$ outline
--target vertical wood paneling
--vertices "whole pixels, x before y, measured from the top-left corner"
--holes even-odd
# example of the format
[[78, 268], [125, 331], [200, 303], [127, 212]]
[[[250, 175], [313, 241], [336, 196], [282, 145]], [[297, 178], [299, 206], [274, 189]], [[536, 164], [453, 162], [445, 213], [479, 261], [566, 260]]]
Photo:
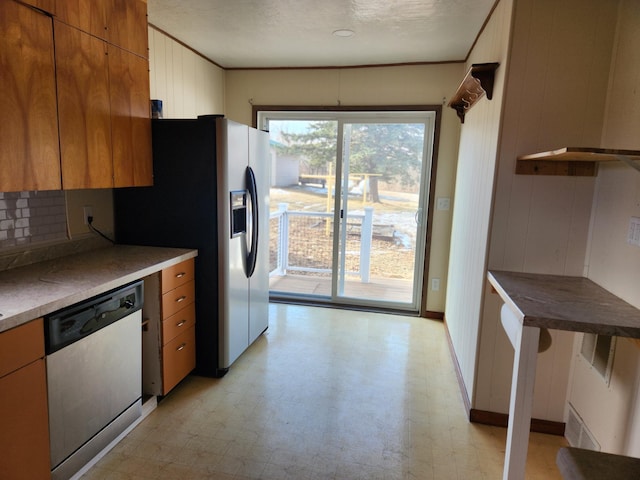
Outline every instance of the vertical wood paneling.
[[512, 2], [503, 0], [498, 5], [468, 63], [498, 61], [501, 65], [497, 72], [493, 100], [482, 99], [468, 112], [461, 132], [456, 181], [456, 195], [454, 207], [446, 305], [446, 317], [454, 349], [458, 360], [465, 385], [474, 403], [477, 369], [477, 361], [482, 301], [485, 289], [485, 271], [497, 151], [505, 73], [509, 69], [506, 61]]
[[[517, 0], [514, 14], [513, 35], [499, 150], [499, 167], [496, 177], [496, 187], [488, 268], [575, 275], [583, 274], [594, 185], [594, 179], [515, 176], [515, 158], [519, 155], [570, 144], [599, 145], [616, 13], [615, 2], [585, 1]], [[478, 358], [477, 385], [489, 383], [492, 388], [479, 390], [474, 407], [507, 413], [510, 374], [499, 366], [511, 363], [512, 350], [500, 328], [490, 328], [487, 323], [499, 324], [499, 313], [485, 307]], [[562, 421], [567, 386], [561, 382], [568, 377], [570, 360], [565, 351], [572, 340], [561, 337], [539, 360], [533, 415], [553, 421]]]
[[172, 41], [168, 46], [171, 50], [172, 66], [172, 89], [171, 87], [172, 95], [171, 100], [174, 106], [174, 118], [182, 118], [185, 116], [184, 91], [184, 71], [183, 62], [184, 48], [180, 45]]
[[165, 36], [151, 29], [154, 34], [154, 47], [150, 52], [154, 58], [155, 65], [154, 66], [155, 70], [151, 70], [151, 74], [155, 77], [155, 89], [151, 89], [151, 97], [155, 99], [159, 99], [163, 100], [163, 113], [165, 117], [170, 117], [171, 105], [168, 94], [168, 84], [169, 73], [167, 65], [166, 44], [167, 40]]
[[155, 52], [155, 38], [153, 29], [148, 29], [149, 58], [149, 66], [150, 88], [150, 92], [155, 92], [157, 87], [156, 72], [156, 64], [155, 57], [152, 52]]
[[183, 94], [183, 115], [188, 117], [188, 113], [195, 112], [197, 111], [196, 103], [197, 89], [196, 55], [188, 50], [184, 52], [182, 62], [183, 82], [183, 86], [182, 90]]
[[149, 28], [151, 98], [163, 100], [163, 114], [165, 118], [192, 118], [202, 114], [224, 113], [225, 71], [218, 67], [154, 28]]

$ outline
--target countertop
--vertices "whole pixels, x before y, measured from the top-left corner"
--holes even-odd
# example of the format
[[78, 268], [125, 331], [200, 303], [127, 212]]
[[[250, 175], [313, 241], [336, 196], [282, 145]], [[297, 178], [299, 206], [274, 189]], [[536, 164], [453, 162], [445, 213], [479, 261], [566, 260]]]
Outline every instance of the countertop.
[[640, 338], [640, 310], [606, 290], [587, 278], [500, 271], [490, 271], [487, 276], [490, 282], [515, 313], [520, 312], [525, 326], [591, 333], [615, 336]]
[[197, 250], [159, 247], [117, 245], [62, 257], [0, 272], [0, 332], [4, 331], [125, 284], [149, 275], [193, 257], [197, 256]]

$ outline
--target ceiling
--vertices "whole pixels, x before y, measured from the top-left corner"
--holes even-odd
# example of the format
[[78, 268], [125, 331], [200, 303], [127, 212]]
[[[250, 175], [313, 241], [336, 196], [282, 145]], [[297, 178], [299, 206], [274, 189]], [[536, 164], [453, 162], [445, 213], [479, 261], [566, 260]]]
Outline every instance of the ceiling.
[[[496, 0], [148, 0], [149, 22], [224, 68], [255, 68], [352, 66], [434, 62], [464, 61]], [[333, 31], [350, 28], [355, 34], [350, 37], [335, 36]]]

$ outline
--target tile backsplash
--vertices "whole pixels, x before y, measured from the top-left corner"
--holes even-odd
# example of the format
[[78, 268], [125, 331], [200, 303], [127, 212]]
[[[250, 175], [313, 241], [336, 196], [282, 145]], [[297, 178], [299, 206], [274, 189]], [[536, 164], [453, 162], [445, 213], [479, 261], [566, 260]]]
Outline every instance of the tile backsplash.
[[66, 212], [65, 196], [63, 191], [25, 191], [21, 192], [0, 192], [0, 250], [13, 247], [27, 247], [38, 243], [68, 238]]

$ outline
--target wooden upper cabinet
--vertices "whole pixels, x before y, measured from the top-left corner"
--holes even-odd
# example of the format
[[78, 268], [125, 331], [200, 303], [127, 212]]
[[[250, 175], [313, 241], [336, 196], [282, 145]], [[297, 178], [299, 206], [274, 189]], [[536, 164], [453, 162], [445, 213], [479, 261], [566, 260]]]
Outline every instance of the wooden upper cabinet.
[[146, 0], [56, 0], [56, 11], [57, 19], [61, 21], [100, 38], [110, 43], [148, 59], [148, 39], [147, 6]]
[[107, 12], [110, 6], [111, 0], [56, 0], [56, 12], [57, 19], [72, 26], [105, 40], [107, 39]]
[[56, 48], [56, 70], [58, 98], [62, 176], [62, 185], [64, 189], [109, 188], [113, 186], [113, 178], [111, 126], [107, 46], [103, 41], [56, 20], [54, 24]]
[[111, 126], [113, 146], [114, 187], [151, 186], [153, 171], [152, 165], [149, 78], [149, 66], [147, 60], [109, 44], [109, 67], [111, 110]]
[[110, 0], [110, 7], [108, 11], [108, 41], [113, 44], [141, 56], [148, 58], [148, 35], [147, 4], [147, 0]]
[[10, 0], [1, 0], [0, 5], [0, 91], [2, 95], [2, 107], [0, 111], [0, 191], [45, 190], [61, 189], [54, 59], [53, 32], [51, 18], [33, 9]]
[[47, 13], [51, 14], [55, 14], [56, 2], [57, 0], [21, 0], [24, 4], [30, 5]]

